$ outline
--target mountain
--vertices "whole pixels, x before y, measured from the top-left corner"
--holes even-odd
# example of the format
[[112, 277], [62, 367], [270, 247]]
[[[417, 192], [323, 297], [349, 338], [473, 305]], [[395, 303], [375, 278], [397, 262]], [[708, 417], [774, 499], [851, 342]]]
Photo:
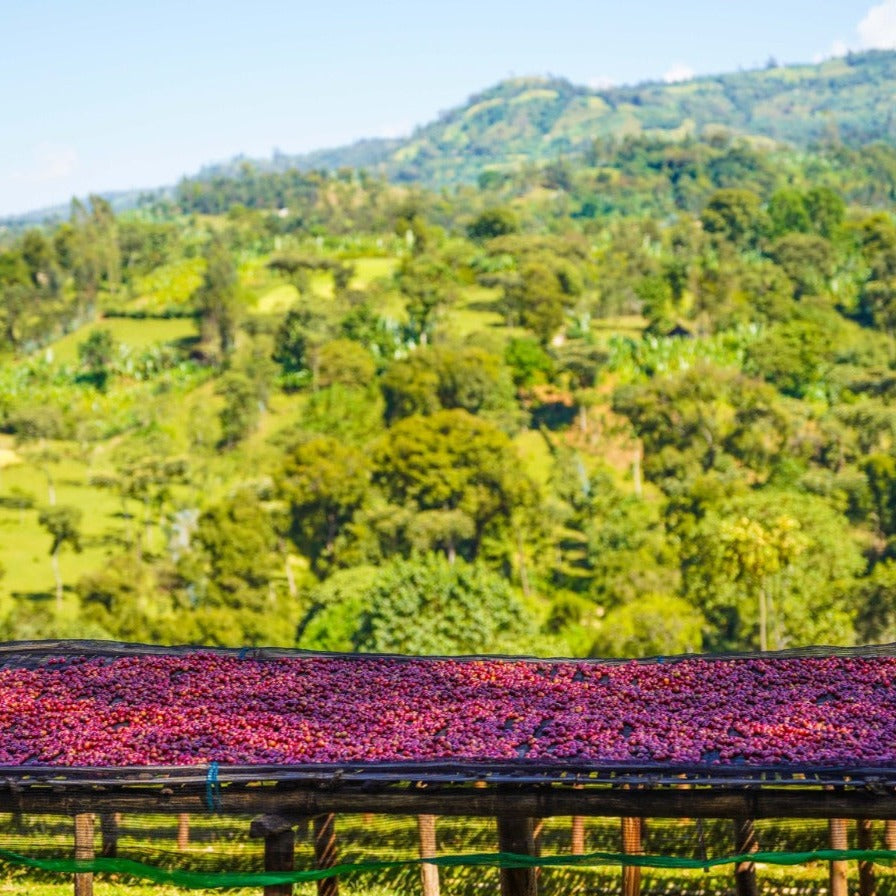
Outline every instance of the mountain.
[[[295, 156], [280, 154], [256, 165], [263, 170], [362, 167], [395, 180], [437, 186], [473, 180], [485, 169], [499, 169], [585, 150], [595, 139], [645, 135], [679, 139], [689, 136], [706, 136], [719, 131], [807, 146], [820, 141], [862, 145], [875, 141], [896, 142], [896, 51], [871, 51], [830, 59], [819, 64], [779, 66], [771, 63], [764, 69], [700, 77], [676, 83], [653, 82], [601, 89], [578, 86], [559, 78], [516, 78], [501, 82], [418, 129], [407, 139], [366, 140], [349, 146]], [[236, 163], [205, 168], [199, 178], [236, 172]]]

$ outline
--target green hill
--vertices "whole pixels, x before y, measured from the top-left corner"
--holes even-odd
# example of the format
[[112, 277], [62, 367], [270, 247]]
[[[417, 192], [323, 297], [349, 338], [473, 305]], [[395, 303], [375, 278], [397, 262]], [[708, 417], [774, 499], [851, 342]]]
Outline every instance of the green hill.
[[[896, 142], [893, 99], [896, 88], [896, 51], [874, 51], [852, 54], [813, 65], [771, 66], [764, 69], [700, 77], [677, 83], [652, 82], [597, 90], [554, 78], [516, 78], [499, 83], [402, 139], [365, 140], [350, 146], [295, 156], [281, 154], [259, 165], [261, 170], [310, 169], [363, 168], [401, 182], [417, 182], [434, 186], [474, 180], [484, 169], [501, 169], [583, 151], [597, 139], [642, 135], [675, 139], [690, 136], [709, 136], [716, 132], [772, 139], [803, 147], [819, 142], [861, 145], [876, 141]], [[199, 178], [238, 173], [241, 160], [204, 169]]]

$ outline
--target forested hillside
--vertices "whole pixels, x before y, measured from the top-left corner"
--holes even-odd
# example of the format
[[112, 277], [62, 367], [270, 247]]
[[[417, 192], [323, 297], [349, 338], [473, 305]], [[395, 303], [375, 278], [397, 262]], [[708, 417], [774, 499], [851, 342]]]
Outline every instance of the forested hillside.
[[[247, 164], [234, 176], [185, 181], [171, 200], [118, 215], [99, 197], [73, 207], [64, 223], [7, 236], [0, 252], [0, 562], [0, 636], [74, 636], [223, 644], [274, 644], [346, 650], [607, 655], [893, 640], [896, 631], [896, 150], [884, 143], [796, 150], [716, 134], [670, 141], [647, 135], [585, 141], [581, 152], [479, 177], [476, 184], [435, 192], [362, 172], [271, 172]], [[863, 65], [886, 64], [893, 54], [868, 54]]]
[[[498, 84], [446, 112], [405, 139], [365, 140], [353, 145], [296, 156], [280, 154], [255, 166], [277, 172], [293, 166], [303, 170], [358, 168], [402, 182], [416, 182], [432, 187], [474, 181], [485, 171], [508, 172], [528, 163], [542, 163], [586, 151], [596, 139], [644, 137], [676, 141], [687, 137], [750, 136], [801, 147], [825, 144], [858, 147], [874, 141], [895, 142], [896, 132], [893, 98], [896, 93], [896, 51], [870, 51], [827, 60], [818, 64], [780, 66], [771, 59], [765, 69], [698, 77], [678, 83], [647, 82], [631, 86], [594, 88], [576, 85], [559, 78], [514, 78]], [[199, 175], [199, 180], [239, 174], [240, 160], [210, 167]]]

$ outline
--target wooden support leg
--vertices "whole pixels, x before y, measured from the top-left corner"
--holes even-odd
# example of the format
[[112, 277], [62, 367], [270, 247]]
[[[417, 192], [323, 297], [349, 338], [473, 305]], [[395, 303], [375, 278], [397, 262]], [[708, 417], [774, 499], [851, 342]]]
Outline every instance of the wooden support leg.
[[105, 858], [115, 858], [117, 854], [119, 826], [119, 821], [120, 817], [118, 813], [110, 812], [105, 812], [100, 815], [100, 824], [102, 840], [101, 851], [101, 856]]
[[585, 852], [585, 820], [584, 816], [573, 816], [571, 827], [571, 853], [574, 855], [583, 855]]
[[[753, 820], [745, 818], [738, 818], [733, 821], [734, 831], [734, 849], [737, 854], [755, 852], [758, 847]], [[755, 868], [755, 864], [751, 861], [736, 863], [735, 870], [736, 896], [758, 896], [758, 889]]]
[[[319, 869], [334, 867], [338, 860], [338, 854], [334, 823], [335, 819], [334, 814], [315, 816], [314, 823], [314, 831], [316, 866]], [[331, 877], [318, 881], [318, 896], [338, 896], [339, 886], [337, 877]]]
[[[532, 819], [506, 816], [499, 816], [497, 820], [499, 847], [499, 851], [523, 855], [534, 855], [534, 824]], [[501, 868], [501, 896], [537, 896], [537, 885], [536, 868]]]
[[[436, 815], [418, 815], [418, 825], [420, 845], [420, 858], [426, 858], [435, 857], [437, 848], [436, 835]], [[440, 891], [439, 874], [438, 866], [431, 864], [421, 864], [421, 876], [423, 892], [423, 896], [439, 896]]]
[[[642, 818], [622, 817], [621, 825], [622, 852], [631, 855], [638, 855], [643, 852], [642, 839]], [[624, 865], [622, 871], [622, 896], [639, 896], [641, 889], [641, 867]]]
[[[829, 896], [847, 896], [848, 892], [847, 875], [847, 862], [843, 860], [836, 860], [829, 863]], [[829, 840], [831, 849], [848, 849], [847, 831], [847, 823], [845, 819], [830, 819], [828, 823], [829, 829]]]
[[896, 821], [889, 820], [885, 822], [885, 847], [887, 850], [896, 851]]
[[[75, 816], [75, 861], [91, 861], [94, 857], [94, 815], [89, 813], [83, 813]], [[74, 896], [93, 896], [93, 874], [89, 872], [74, 874]]]
[[189, 848], [190, 825], [190, 814], [182, 813], [177, 816], [178, 820], [177, 837], [176, 845], [178, 850], [185, 850]]
[[[873, 862], [861, 860], [859, 864], [859, 890], [860, 896], [876, 896], [876, 886]], [[873, 848], [873, 821], [866, 819], [858, 819], [857, 824], [857, 845], [860, 850], [869, 850]]]
[[[264, 815], [253, 819], [250, 825], [250, 836], [254, 838], [264, 838], [264, 871], [294, 871], [294, 834], [291, 822], [275, 815]], [[291, 883], [266, 885], [264, 889], [264, 896], [292, 896], [293, 888]]]

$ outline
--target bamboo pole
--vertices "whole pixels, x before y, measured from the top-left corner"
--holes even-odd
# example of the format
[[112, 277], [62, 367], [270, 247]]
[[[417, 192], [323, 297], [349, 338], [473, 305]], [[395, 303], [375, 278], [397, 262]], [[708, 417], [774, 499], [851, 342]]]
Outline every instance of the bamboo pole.
[[[437, 853], [436, 828], [436, 815], [418, 815], [418, 824], [420, 855], [421, 859], [435, 857]], [[420, 867], [423, 896], [439, 896], [440, 890], [439, 871], [438, 866], [424, 862]]]
[[[848, 863], [844, 860], [837, 860], [829, 862], [829, 896], [848, 896], [848, 882], [847, 871]], [[831, 849], [844, 850], [848, 848], [847, 823], [846, 819], [830, 819], [828, 823], [829, 833], [829, 841]]]
[[[74, 820], [75, 828], [75, 861], [91, 861], [94, 857], [94, 815], [90, 813], [82, 813], [75, 816]], [[90, 872], [74, 873], [74, 896], [93, 896], [93, 874]]]

